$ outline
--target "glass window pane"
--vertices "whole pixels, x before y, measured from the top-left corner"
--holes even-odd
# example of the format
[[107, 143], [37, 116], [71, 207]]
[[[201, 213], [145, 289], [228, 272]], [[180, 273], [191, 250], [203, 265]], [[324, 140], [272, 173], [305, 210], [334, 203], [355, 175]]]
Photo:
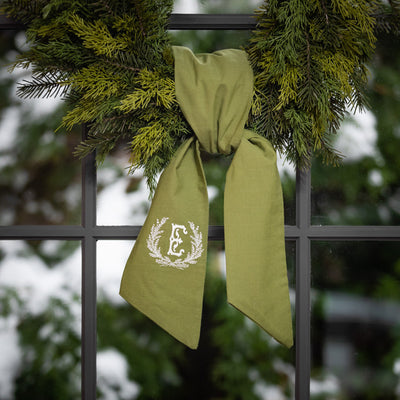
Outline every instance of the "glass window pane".
[[[246, 45], [251, 36], [251, 30], [213, 30], [171, 30], [172, 41], [174, 45], [188, 46], [194, 53], [212, 52], [223, 49], [230, 48], [239, 48]], [[188, 1], [174, 1], [174, 13], [205, 14], [227, 14], [231, 13], [236, 14], [244, 13], [251, 14], [263, 2], [260, 0], [250, 1], [234, 0], [230, 0]]]
[[188, 13], [192, 14], [199, 13], [251, 13], [264, 2], [261, 0], [249, 0], [245, 1], [241, 0], [195, 0], [191, 1], [185, 0], [178, 0], [174, 2], [173, 13]]
[[281, 180], [283, 196], [284, 206], [284, 221], [285, 225], [296, 225], [296, 172], [294, 166], [283, 161], [279, 154], [277, 156], [277, 163], [280, 176]]
[[[289, 350], [278, 344], [256, 325], [227, 303], [226, 296], [224, 246], [222, 242], [209, 242], [208, 263], [203, 310], [202, 329], [199, 348], [194, 351], [184, 346], [128, 304], [118, 295], [120, 281], [125, 263], [133, 245], [132, 241], [99, 241], [98, 246], [98, 305], [97, 309], [98, 331], [98, 381], [99, 399], [118, 398], [132, 398], [137, 395], [144, 399], [161, 398], [165, 399], [214, 398], [261, 399], [291, 399], [294, 392], [294, 349]], [[294, 273], [295, 247], [294, 242], [288, 242], [287, 252], [291, 297], [294, 301]]]
[[251, 36], [251, 32], [248, 30], [178, 30], [180, 31], [170, 30], [173, 45], [185, 46], [191, 49], [195, 54], [200, 53], [209, 53], [224, 49], [235, 48], [239, 48], [246, 45]]
[[374, 59], [369, 67], [371, 71], [367, 92], [370, 110], [353, 116], [343, 122], [338, 136], [333, 144], [345, 155], [343, 167], [334, 168], [323, 166], [318, 162], [314, 163], [312, 171], [313, 192], [312, 197], [312, 224], [365, 225], [400, 225], [400, 159], [397, 152], [400, 147], [400, 76], [398, 72], [400, 65], [400, 49], [397, 38], [393, 35], [380, 35], [376, 49]]
[[9, 400], [30, 399], [54, 399], [67, 400], [80, 398], [81, 354], [81, 251], [79, 242], [71, 241], [17, 241], [0, 241], [0, 398]]
[[394, 399], [398, 397], [399, 371], [400, 355], [399, 351], [400, 335], [400, 247], [398, 242], [316, 242], [312, 244], [312, 351], [312, 372], [311, 391], [315, 399], [339, 398], [344, 400], [357, 399]]
[[[387, 182], [380, 168], [377, 168], [376, 163], [369, 160], [361, 160], [357, 162], [345, 162], [343, 166], [335, 167], [323, 165], [318, 161], [314, 162], [312, 169], [312, 225], [398, 225], [400, 221], [400, 209], [399, 205], [400, 199], [400, 179], [396, 182]], [[387, 165], [386, 169], [389, 174], [399, 174], [392, 166]]]
[[108, 157], [102, 166], [98, 168], [97, 179], [97, 225], [143, 225], [147, 215], [150, 205], [149, 197], [150, 193], [143, 175], [143, 171], [137, 171], [133, 174], [128, 174], [129, 162], [129, 156], [126, 150], [114, 154]]
[[[133, 174], [128, 175], [129, 155], [126, 146], [122, 146], [107, 158], [103, 165], [98, 169], [97, 182], [97, 225], [143, 225], [151, 203], [149, 199], [149, 191], [142, 171], [137, 171]], [[208, 188], [210, 221], [210, 225], [223, 225], [223, 212], [225, 179], [232, 157], [213, 156], [202, 152], [203, 164]], [[285, 224], [295, 225], [295, 172], [293, 167], [284, 163], [278, 158], [278, 167], [281, 178], [284, 201]]]
[[[55, 131], [60, 124], [65, 108], [59, 99], [22, 99], [16, 97], [17, 83], [29, 78], [29, 73], [25, 70], [17, 69], [11, 74], [4, 67], [0, 72], [1, 76], [0, 85], [1, 96], [0, 107], [0, 225], [80, 224], [81, 191], [80, 162], [73, 154], [74, 149], [80, 140], [80, 129], [69, 133]], [[18, 33], [15, 37], [5, 31], [0, 33], [0, 59], [2, 65], [8, 65], [15, 59], [16, 53], [24, 44], [25, 39], [23, 33]]]

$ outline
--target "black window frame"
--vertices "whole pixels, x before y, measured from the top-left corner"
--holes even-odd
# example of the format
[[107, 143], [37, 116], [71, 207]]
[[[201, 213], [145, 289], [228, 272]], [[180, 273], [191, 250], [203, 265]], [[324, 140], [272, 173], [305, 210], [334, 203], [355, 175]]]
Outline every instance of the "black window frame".
[[[97, 226], [96, 213], [97, 183], [96, 178], [95, 154], [89, 154], [82, 162], [82, 216], [81, 225], [63, 226], [48, 226], [44, 225], [26, 226], [0, 226], [0, 240], [81, 240], [82, 250], [82, 320], [81, 369], [82, 400], [95, 400], [97, 385], [96, 379], [97, 329], [96, 293], [97, 289], [96, 278], [96, 244], [98, 240], [135, 240], [142, 226]], [[296, 256], [295, 339], [296, 366], [295, 385], [295, 400], [308, 400], [310, 396], [311, 310], [310, 294], [311, 288], [311, 241], [400, 241], [400, 226], [321, 226], [311, 225], [311, 171], [296, 170], [296, 224], [285, 226], [285, 240], [295, 242]], [[171, 14], [169, 29], [182, 30], [248, 30], [255, 28], [255, 20], [253, 14]], [[224, 237], [223, 226], [209, 226], [209, 241], [222, 241]], [[0, 30], [22, 29], [20, 25], [0, 15]], [[86, 128], [82, 127], [82, 137], [86, 137]]]

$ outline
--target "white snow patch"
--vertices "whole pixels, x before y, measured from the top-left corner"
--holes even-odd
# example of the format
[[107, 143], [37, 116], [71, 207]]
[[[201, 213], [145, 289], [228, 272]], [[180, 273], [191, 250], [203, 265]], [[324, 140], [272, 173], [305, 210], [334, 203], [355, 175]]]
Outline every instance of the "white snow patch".
[[217, 197], [218, 193], [219, 193], [219, 189], [217, 187], [213, 186], [209, 185], [211, 186], [207, 186], [208, 198], [209, 202], [210, 202]]
[[327, 375], [324, 380], [320, 381], [313, 379], [310, 380], [310, 394], [317, 396], [317, 395], [321, 395], [325, 394], [334, 395], [339, 393], [340, 389], [339, 381], [336, 377], [332, 375]]
[[29, 250], [26, 242], [12, 241], [2, 241], [2, 248], [5, 253], [5, 257], [2, 262], [0, 270], [0, 281], [3, 287], [11, 287], [17, 291], [22, 300], [26, 303], [27, 311], [35, 315], [43, 312], [46, 308], [51, 297], [57, 297], [65, 300], [69, 302], [71, 297], [71, 292], [80, 292], [81, 282], [81, 257], [80, 250], [76, 251], [69, 257], [54, 268], [50, 269], [37, 257], [33, 255], [25, 257]]
[[123, 298], [119, 296], [119, 291], [120, 283], [125, 264], [132, 249], [135, 241], [120, 241], [99, 241], [97, 247], [97, 283], [99, 298], [101, 300], [103, 295], [110, 303], [117, 305], [125, 302]]
[[394, 364], [393, 369], [393, 370], [396, 375], [400, 375], [400, 359], [397, 359]]
[[145, 181], [140, 182], [138, 190], [130, 193], [126, 192], [127, 183], [124, 177], [110, 184], [99, 194], [97, 207], [98, 223], [100, 225], [141, 225], [145, 222], [146, 215], [145, 211], [150, 207], [150, 201], [148, 200], [149, 194]]
[[20, 109], [14, 106], [6, 109], [4, 113], [0, 123], [0, 150], [3, 151], [10, 150], [14, 146], [16, 137], [16, 133], [19, 126], [20, 116]]
[[136, 383], [129, 380], [128, 373], [128, 366], [126, 358], [119, 352], [113, 349], [109, 349], [98, 352], [97, 357], [97, 381], [99, 390], [103, 393], [100, 399], [107, 400], [133, 400], [139, 395], [139, 385]]
[[375, 169], [374, 169], [370, 171], [369, 172], [368, 177], [368, 181], [370, 184], [371, 185], [377, 187], [381, 186], [383, 183], [383, 178], [382, 174], [379, 170]]
[[180, 14], [190, 13], [195, 14], [200, 12], [199, 4], [198, 1], [194, 0], [178, 0], [174, 2], [173, 13], [182, 13]]
[[15, 316], [9, 316], [6, 318], [0, 318], [0, 340], [1, 346], [0, 369], [0, 399], [10, 399], [13, 397], [14, 387], [14, 380], [20, 367], [22, 358], [21, 349], [18, 342], [17, 326], [18, 322], [18, 318]]
[[287, 161], [277, 152], [277, 166], [280, 176], [282, 177], [285, 172], [289, 177], [294, 179], [296, 175], [296, 170], [294, 166], [295, 165], [293, 165]]
[[343, 122], [335, 144], [335, 148], [344, 155], [344, 162], [349, 161], [356, 161], [368, 156], [378, 159], [382, 159], [378, 151], [376, 144], [377, 138], [376, 119], [373, 113], [369, 111], [352, 114], [351, 120], [347, 120]]
[[262, 382], [257, 382], [254, 386], [254, 391], [257, 396], [262, 400], [287, 400], [286, 396], [285, 395], [280, 387], [275, 385], [267, 385], [266, 383]]

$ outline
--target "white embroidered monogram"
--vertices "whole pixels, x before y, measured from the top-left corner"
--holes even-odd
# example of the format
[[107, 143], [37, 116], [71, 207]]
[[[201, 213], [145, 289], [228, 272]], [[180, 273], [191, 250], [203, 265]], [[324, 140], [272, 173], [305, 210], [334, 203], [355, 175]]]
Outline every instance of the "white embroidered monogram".
[[183, 234], [187, 235], [187, 231], [185, 226], [172, 223], [172, 230], [170, 238], [170, 244], [169, 249], [167, 254], [180, 257], [185, 251], [184, 249], [180, 249], [178, 253], [177, 251], [177, 247], [184, 242], [181, 238], [179, 231], [181, 230]]
[[[191, 250], [184, 259], [180, 258], [172, 261], [170, 257], [163, 255], [159, 246], [159, 242], [164, 232], [161, 228], [169, 218], [164, 216], [161, 221], [157, 219], [156, 223], [152, 225], [150, 233], [147, 239], [147, 248], [150, 250], [149, 255], [154, 258], [157, 263], [162, 266], [170, 266], [181, 270], [189, 267], [189, 265], [194, 265], [201, 256], [203, 252], [203, 236], [199, 229], [192, 221], [187, 221], [193, 234], [190, 235], [191, 243]], [[168, 253], [166, 254], [179, 257], [186, 252], [183, 248], [179, 249], [177, 248], [185, 242], [180, 235], [181, 234], [187, 235], [188, 233], [186, 226], [171, 223], [171, 227], [172, 229], [169, 241], [170, 243]]]

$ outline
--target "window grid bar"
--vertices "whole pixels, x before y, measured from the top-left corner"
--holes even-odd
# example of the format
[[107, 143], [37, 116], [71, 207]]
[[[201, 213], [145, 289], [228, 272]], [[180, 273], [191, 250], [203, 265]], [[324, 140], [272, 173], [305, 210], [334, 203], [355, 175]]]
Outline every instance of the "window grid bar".
[[[84, 236], [82, 242], [82, 331], [81, 354], [81, 372], [82, 376], [81, 383], [81, 392], [82, 400], [96, 400], [96, 393], [97, 389], [96, 380], [97, 373], [96, 366], [97, 344], [97, 295], [96, 262], [96, 239], [93, 234], [96, 223], [96, 209], [97, 177], [95, 161], [95, 154], [91, 153], [82, 160], [82, 225], [84, 229]], [[87, 136], [87, 129], [85, 125], [82, 129], [82, 136], [84, 140]]]
[[[254, 29], [256, 26], [256, 19], [253, 14], [173, 14], [170, 15], [168, 28], [172, 30], [245, 30]], [[0, 15], [0, 30], [4, 30], [25, 29], [24, 25], [2, 15]]]
[[42, 225], [16, 225], [12, 226], [0, 226], [0, 239], [5, 240], [22, 239], [31, 240], [45, 239], [68, 240], [82, 240], [86, 230], [81, 226], [72, 225], [70, 226]]
[[[366, 241], [400, 241], [400, 226], [347, 226], [329, 225], [321, 226], [311, 225], [307, 230], [306, 236], [311, 240], [343, 240]], [[84, 239], [86, 230], [84, 227], [75, 225], [68, 226], [58, 225], [16, 225], [12, 226], [0, 226], [0, 240], [15, 240], [19, 239], [34, 240], [43, 240], [47, 239], [62, 240], [80, 240]], [[136, 240], [142, 226], [132, 225], [104, 226], [98, 225], [92, 228], [92, 234], [95, 239], [100, 240]], [[210, 241], [219, 240], [224, 240], [224, 231], [223, 226], [209, 226], [208, 237]], [[301, 233], [298, 226], [290, 225], [285, 225], [285, 236], [286, 240], [295, 240], [299, 238]]]
[[311, 218], [311, 171], [301, 171], [297, 169], [296, 174], [296, 223], [299, 231], [299, 235], [296, 241], [296, 298], [295, 307], [296, 311], [295, 320], [296, 331], [295, 340], [296, 361], [295, 376], [295, 400], [308, 400], [310, 393], [310, 330], [311, 312], [310, 307], [311, 265], [310, 256], [311, 248], [308, 234]]
[[308, 237], [312, 240], [339, 240], [370, 241], [372, 240], [377, 241], [387, 240], [385, 241], [396, 241], [400, 240], [400, 226], [334, 226], [336, 225], [328, 226], [315, 226], [311, 225], [308, 230]]
[[254, 14], [171, 14], [169, 22], [169, 29], [184, 30], [250, 30], [256, 27], [257, 21]]
[[[96, 180], [95, 157], [92, 153], [82, 161], [82, 226], [0, 226], [0, 239], [61, 239], [82, 241], [82, 400], [96, 400], [96, 325], [96, 240], [136, 239], [141, 226], [96, 226]], [[285, 226], [285, 239], [296, 241], [296, 375], [295, 390], [296, 400], [305, 400], [309, 398], [310, 366], [310, 290], [311, 259], [310, 244], [311, 240], [400, 240], [400, 227], [388, 226], [311, 226], [311, 172], [296, 171], [296, 226]], [[255, 28], [256, 20], [252, 14], [171, 14], [169, 29], [229, 30], [246, 30]], [[24, 29], [22, 25], [0, 15], [0, 30]], [[209, 226], [209, 241], [224, 240], [224, 235], [222, 226]]]

